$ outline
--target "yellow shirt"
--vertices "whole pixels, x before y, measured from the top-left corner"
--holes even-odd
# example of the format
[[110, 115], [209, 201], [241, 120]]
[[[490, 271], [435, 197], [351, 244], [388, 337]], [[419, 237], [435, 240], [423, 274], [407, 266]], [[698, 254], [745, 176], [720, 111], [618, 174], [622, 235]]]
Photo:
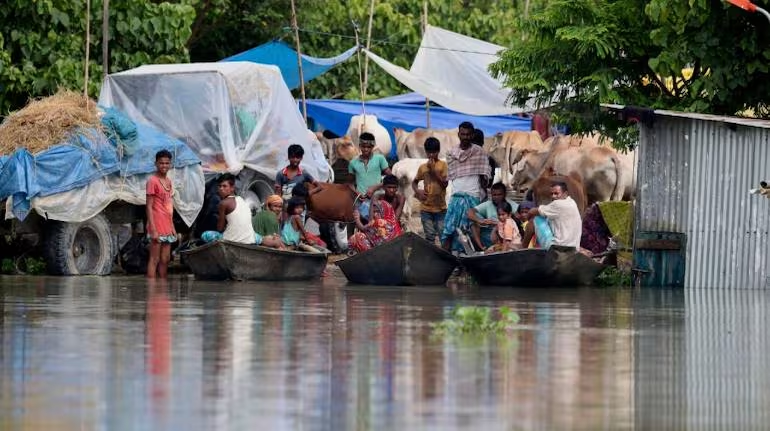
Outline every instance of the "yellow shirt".
[[[426, 196], [426, 200], [421, 203], [421, 210], [426, 212], [435, 213], [441, 212], [447, 210], [446, 199], [446, 188], [431, 174], [427, 163], [420, 165], [415, 180], [424, 182], [424, 189]], [[434, 170], [439, 177], [446, 178], [448, 174], [448, 168], [446, 162], [439, 160], [434, 165]]]

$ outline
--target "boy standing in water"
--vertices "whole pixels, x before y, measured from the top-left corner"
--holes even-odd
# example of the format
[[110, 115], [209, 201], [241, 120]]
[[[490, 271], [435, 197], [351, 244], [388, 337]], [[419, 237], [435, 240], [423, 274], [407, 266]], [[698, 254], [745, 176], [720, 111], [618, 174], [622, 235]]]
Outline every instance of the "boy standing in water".
[[150, 249], [146, 277], [153, 278], [158, 277], [162, 279], [167, 278], [168, 264], [170, 260], [171, 244], [178, 240], [172, 219], [173, 211], [173, 184], [167, 174], [171, 167], [172, 154], [167, 150], [161, 150], [156, 153], [155, 161], [156, 171], [148, 180], [146, 184], [146, 202], [147, 234], [150, 241]]

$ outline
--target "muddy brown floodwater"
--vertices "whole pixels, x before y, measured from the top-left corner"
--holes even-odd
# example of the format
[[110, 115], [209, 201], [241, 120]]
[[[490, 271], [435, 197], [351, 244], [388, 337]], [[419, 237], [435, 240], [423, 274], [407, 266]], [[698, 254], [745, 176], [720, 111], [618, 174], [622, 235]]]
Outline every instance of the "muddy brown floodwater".
[[[0, 277], [0, 430], [433, 430], [564, 430], [765, 429], [770, 423], [770, 378], [768, 333], [770, 293], [763, 291], [594, 289], [490, 289], [454, 283], [446, 287], [389, 288], [347, 285], [334, 276], [315, 283], [210, 283], [178, 275], [164, 283], [150, 284], [140, 277]], [[429, 324], [440, 321], [457, 305], [511, 306], [522, 318], [518, 326], [504, 337], [436, 338]]]

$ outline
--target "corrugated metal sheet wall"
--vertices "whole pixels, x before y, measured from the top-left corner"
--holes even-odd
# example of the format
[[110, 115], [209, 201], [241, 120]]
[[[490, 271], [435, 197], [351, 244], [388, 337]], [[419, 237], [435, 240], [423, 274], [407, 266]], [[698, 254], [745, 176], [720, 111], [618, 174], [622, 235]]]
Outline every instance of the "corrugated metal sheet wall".
[[769, 287], [768, 282], [770, 211], [770, 200], [748, 193], [748, 189], [757, 187], [760, 180], [770, 180], [770, 129], [741, 126], [728, 127], [724, 122], [692, 118], [657, 116], [654, 125], [642, 127], [639, 154], [638, 180], [639, 192], [636, 213], [636, 230], [684, 232], [687, 236], [686, 287], [703, 287], [750, 288]]

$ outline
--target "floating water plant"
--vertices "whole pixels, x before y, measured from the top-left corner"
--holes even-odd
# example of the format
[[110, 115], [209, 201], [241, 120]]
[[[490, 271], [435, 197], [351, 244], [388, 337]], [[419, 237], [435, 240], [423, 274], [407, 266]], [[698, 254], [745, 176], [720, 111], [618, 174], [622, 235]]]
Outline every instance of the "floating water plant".
[[514, 312], [508, 307], [501, 307], [498, 311], [496, 320], [492, 309], [488, 307], [472, 306], [457, 306], [452, 312], [450, 318], [438, 323], [433, 324], [434, 333], [437, 335], [460, 334], [464, 335], [471, 334], [487, 334], [492, 333], [497, 334], [505, 331], [518, 323], [520, 319], [518, 314]]
[[609, 287], [630, 286], [632, 283], [631, 273], [611, 266], [604, 269], [595, 279], [596, 285], [603, 287]]

